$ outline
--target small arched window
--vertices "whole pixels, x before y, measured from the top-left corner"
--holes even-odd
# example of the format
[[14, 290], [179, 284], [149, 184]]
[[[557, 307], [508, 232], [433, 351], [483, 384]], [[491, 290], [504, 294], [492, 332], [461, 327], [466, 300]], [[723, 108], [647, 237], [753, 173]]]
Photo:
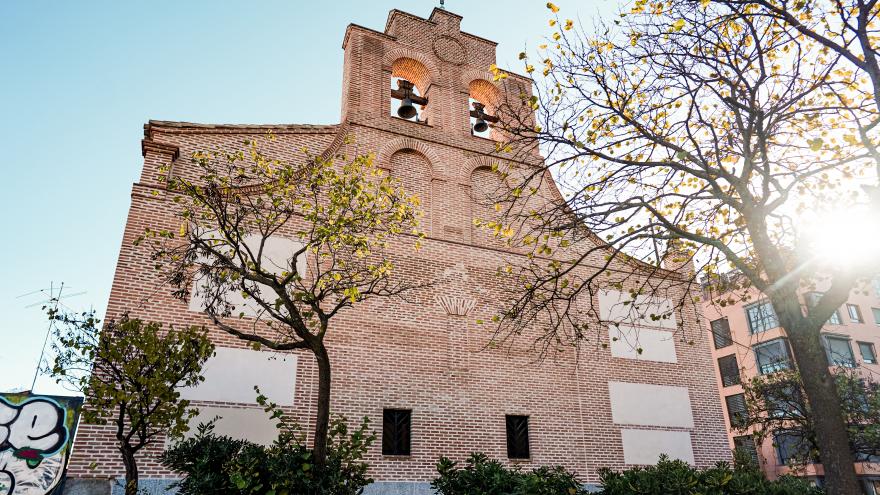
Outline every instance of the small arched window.
[[485, 138], [493, 138], [493, 131], [492, 124], [498, 123], [498, 119], [495, 114], [499, 101], [499, 90], [491, 83], [481, 79], [473, 80], [469, 85], [469, 110], [471, 129], [473, 135]]
[[428, 102], [427, 93], [431, 83], [428, 69], [420, 62], [414, 59], [404, 57], [396, 60], [392, 63], [391, 84], [391, 115], [408, 120], [427, 123], [428, 119]]
[[426, 122], [426, 113], [427, 99], [423, 97], [413, 83], [400, 77], [391, 77], [391, 115], [400, 118], [417, 122]]

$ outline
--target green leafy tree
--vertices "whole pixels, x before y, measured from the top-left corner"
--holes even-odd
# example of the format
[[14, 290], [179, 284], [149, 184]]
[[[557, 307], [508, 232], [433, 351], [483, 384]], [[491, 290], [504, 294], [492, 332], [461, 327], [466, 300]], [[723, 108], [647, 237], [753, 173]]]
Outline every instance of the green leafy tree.
[[314, 456], [299, 433], [286, 422], [287, 428], [270, 446], [258, 445], [248, 441], [217, 435], [213, 431], [213, 424], [201, 424], [196, 435], [177, 444], [163, 453], [161, 460], [163, 465], [185, 476], [176, 485], [181, 495], [198, 495], [209, 493], [220, 495], [246, 494], [273, 495], [359, 495], [373, 480], [367, 476], [368, 465], [362, 460], [375, 436], [369, 433], [366, 418], [357, 429], [350, 430], [344, 417], [333, 417], [330, 422], [327, 467], [321, 470], [314, 469]]
[[[788, 337], [802, 377], [804, 394], [814, 411], [816, 437], [832, 495], [857, 491], [845, 421], [819, 331], [853, 291], [867, 290], [870, 277], [880, 275], [880, 262], [870, 242], [857, 240], [837, 246], [833, 256], [817, 256], [817, 246], [839, 236], [827, 231], [818, 236], [808, 230], [831, 207], [878, 222], [862, 184], [876, 186], [875, 152], [863, 136], [877, 124], [873, 92], [861, 94], [860, 74], [845, 65], [846, 54], [812, 41], [782, 15], [756, 15], [757, 7], [739, 9], [733, 2], [637, 0], [617, 17], [590, 30], [558, 15], [559, 8], [550, 3], [554, 31], [535, 59], [524, 53], [525, 71], [534, 76], [535, 95], [499, 111], [507, 141], [498, 145], [507, 157], [527, 159], [539, 147], [549, 158], [529, 172], [506, 173], [511, 193], [498, 200], [514, 233], [509, 242], [530, 252], [527, 262], [505, 269], [515, 284], [507, 309], [497, 316], [499, 336], [518, 335], [535, 322], [548, 329], [540, 338], [554, 347], [600, 341], [609, 323], [597, 320], [596, 293], [611, 287], [628, 290], [632, 299], [644, 296], [673, 300], [676, 312], [703, 304], [703, 288], [715, 304], [724, 306], [765, 294]], [[546, 207], [523, 201], [522, 196], [536, 195], [548, 174], [557, 178], [561, 197], [542, 198]], [[824, 293], [806, 312], [799, 293], [820, 290]], [[877, 227], [867, 225], [842, 233], [877, 232]], [[825, 222], [826, 231], [840, 227], [834, 222]], [[495, 68], [498, 80], [507, 75]]]
[[178, 206], [179, 226], [149, 229], [142, 240], [152, 248], [157, 267], [176, 288], [175, 295], [186, 300], [195, 295], [216, 327], [251, 344], [281, 351], [304, 349], [315, 355], [318, 371], [318, 391], [313, 448], [317, 467], [322, 468], [326, 462], [331, 390], [331, 361], [324, 341], [335, 315], [359, 302], [374, 297], [395, 297], [420, 286], [408, 279], [393, 276], [396, 268], [387, 250], [391, 243], [418, 248], [419, 198], [407, 195], [398, 183], [373, 165], [371, 156], [333, 157], [309, 156], [302, 164], [291, 164], [265, 155], [256, 141], [246, 141], [244, 150], [194, 153], [190, 170], [167, 177], [167, 194]]
[[[793, 450], [789, 463], [797, 467], [818, 460], [819, 448], [815, 433], [814, 414], [804, 395], [800, 374], [792, 369], [768, 375], [755, 377], [743, 384], [747, 410], [746, 416], [741, 418], [739, 430], [744, 433], [753, 433], [758, 444], [778, 433], [783, 433], [790, 439]], [[880, 386], [875, 382], [861, 375], [857, 371], [845, 368], [835, 368], [834, 375], [838, 390], [837, 394], [841, 404], [848, 430], [849, 441], [852, 454], [856, 460], [875, 462], [880, 459]]]
[[101, 327], [93, 313], [69, 314], [52, 310], [49, 314], [54, 321], [52, 350], [54, 357], [45, 370], [58, 381], [84, 393], [87, 400], [81, 414], [84, 421], [91, 424], [112, 425], [116, 441], [125, 469], [125, 494], [132, 495], [138, 494], [138, 473], [137, 452], [165, 436], [177, 438], [188, 430], [188, 420], [198, 412], [188, 401], [180, 398], [179, 388], [198, 385], [202, 380], [201, 367], [215, 351], [203, 328], [163, 329], [161, 325], [124, 316], [118, 320], [108, 322]]

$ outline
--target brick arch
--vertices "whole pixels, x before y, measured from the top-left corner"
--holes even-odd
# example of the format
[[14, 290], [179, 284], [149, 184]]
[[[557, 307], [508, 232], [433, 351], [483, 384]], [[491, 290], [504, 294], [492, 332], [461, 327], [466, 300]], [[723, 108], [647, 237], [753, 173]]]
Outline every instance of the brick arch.
[[473, 172], [481, 168], [491, 168], [493, 164], [498, 164], [499, 167], [503, 166], [503, 162], [493, 157], [485, 155], [480, 155], [466, 160], [460, 168], [457, 175], [457, 179], [460, 184], [470, 185]]
[[489, 112], [493, 113], [495, 109], [499, 106], [501, 99], [501, 90], [494, 84], [484, 79], [474, 79], [468, 83], [468, 92], [470, 97], [484, 104]]
[[420, 94], [424, 96], [432, 83], [437, 83], [440, 79], [440, 73], [439, 69], [432, 59], [417, 51], [407, 48], [397, 48], [386, 52], [383, 56], [383, 67], [390, 68], [393, 77], [402, 77], [414, 83]]
[[441, 161], [439, 155], [429, 146], [423, 142], [409, 137], [398, 137], [387, 142], [383, 145], [377, 154], [377, 158], [376, 162], [378, 167], [388, 170], [390, 170], [390, 161], [393, 154], [398, 151], [409, 149], [413, 150], [423, 155], [427, 160], [431, 168], [432, 176], [436, 167]]

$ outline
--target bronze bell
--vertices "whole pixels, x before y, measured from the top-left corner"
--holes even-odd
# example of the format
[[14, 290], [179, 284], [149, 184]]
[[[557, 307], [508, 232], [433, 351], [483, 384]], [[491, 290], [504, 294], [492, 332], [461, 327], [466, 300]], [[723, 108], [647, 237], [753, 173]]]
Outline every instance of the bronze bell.
[[473, 106], [476, 111], [476, 121], [473, 127], [473, 131], [476, 133], [482, 133], [488, 130], [489, 126], [485, 119], [484, 120], [485, 115], [483, 111], [484, 105], [478, 102], [474, 102]]
[[417, 115], [417, 111], [409, 95], [407, 95], [402, 101], [401, 105], [397, 111], [398, 116], [405, 119], [411, 119]]

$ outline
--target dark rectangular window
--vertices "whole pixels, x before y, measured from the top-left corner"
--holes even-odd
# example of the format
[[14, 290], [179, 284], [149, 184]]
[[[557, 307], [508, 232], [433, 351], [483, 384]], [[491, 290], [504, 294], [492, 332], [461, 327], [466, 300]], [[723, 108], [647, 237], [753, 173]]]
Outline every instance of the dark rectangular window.
[[[805, 294], [805, 298], [808, 308], [813, 308], [821, 299], [824, 293], [818, 292], [810, 292]], [[832, 325], [842, 325], [842, 320], [839, 311], [836, 309], [826, 323]]]
[[763, 390], [763, 396], [767, 413], [770, 417], [786, 419], [793, 419], [803, 417], [803, 413], [805, 409], [804, 402], [802, 398], [800, 388], [796, 385], [780, 381], [769, 386]]
[[859, 305], [853, 304], [846, 304], [847, 311], [852, 322], [863, 323], [863, 319]]
[[855, 358], [851, 347], [849, 338], [843, 337], [825, 336], [825, 347], [828, 360], [831, 365], [846, 367], [856, 367]]
[[506, 421], [507, 443], [507, 452], [508, 458], [515, 459], [526, 459], [530, 458], [529, 439], [528, 416], [506, 415]]
[[877, 358], [875, 350], [873, 344], [868, 342], [858, 342], [858, 345], [863, 362], [867, 364], [877, 364]]
[[737, 436], [733, 438], [734, 446], [735, 450], [747, 454], [757, 466], [759, 463], [759, 459], [755, 443], [753, 437], [750, 435], [745, 435], [743, 436]]
[[759, 372], [762, 374], [768, 374], [783, 370], [791, 369], [791, 360], [787, 342], [783, 339], [775, 339], [755, 346], [753, 348], [755, 354]]
[[725, 397], [730, 424], [730, 426], [735, 427], [744, 426], [748, 419], [748, 414], [744, 394], [738, 394]]
[[411, 454], [411, 410], [389, 409], [384, 409], [383, 417], [382, 455], [400, 455], [407, 456]]
[[732, 345], [733, 341], [732, 340], [730, 328], [727, 318], [722, 318], [711, 321], [710, 324], [711, 331], [713, 335], [714, 345], [716, 349], [720, 349]]
[[880, 325], [880, 308], [871, 308], [876, 325]]
[[787, 464], [792, 460], [800, 462], [803, 461], [810, 461], [810, 446], [808, 441], [801, 436], [800, 432], [784, 430], [774, 433], [774, 446], [776, 450], [778, 460], [778, 464], [783, 465]]
[[745, 309], [750, 332], [752, 334], [760, 333], [779, 326], [778, 319], [772, 305], [769, 301], [754, 304], [746, 307]]
[[733, 354], [717, 359], [723, 387], [728, 387], [734, 385], [740, 384], [740, 372], [735, 354]]

